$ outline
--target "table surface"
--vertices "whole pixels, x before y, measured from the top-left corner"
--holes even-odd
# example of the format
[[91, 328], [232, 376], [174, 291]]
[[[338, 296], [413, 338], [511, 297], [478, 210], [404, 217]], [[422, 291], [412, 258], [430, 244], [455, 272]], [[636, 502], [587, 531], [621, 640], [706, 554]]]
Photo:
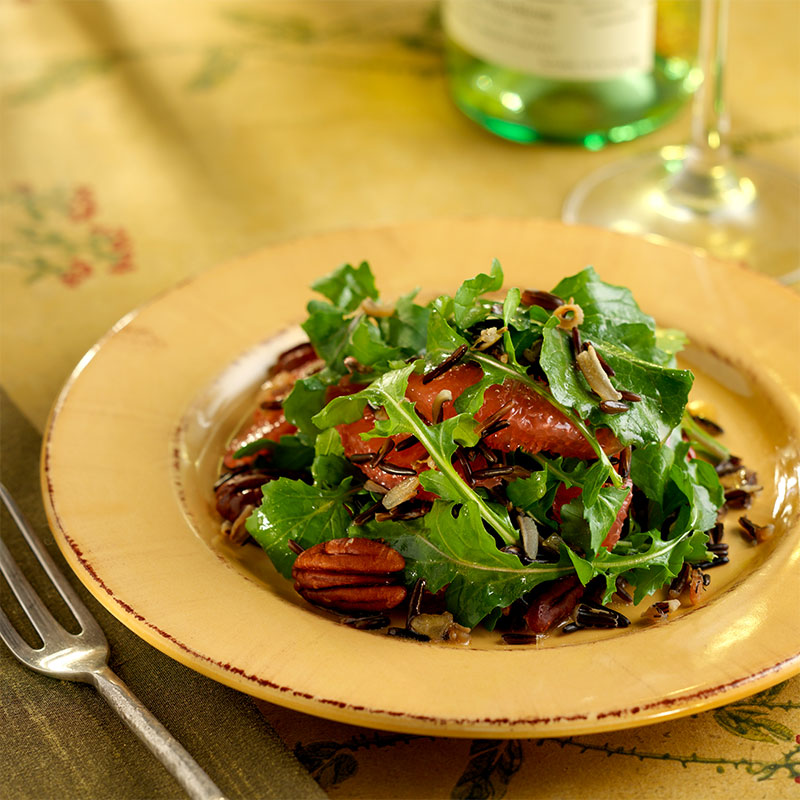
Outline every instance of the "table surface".
[[[556, 218], [571, 186], [596, 167], [688, 137], [688, 110], [651, 136], [596, 152], [555, 145], [520, 146], [493, 137], [464, 118], [448, 100], [434, 2], [413, 0], [257, 2], [222, 0], [118, 2], [3, 0], [0, 4], [0, 85], [3, 121], [0, 131], [0, 378], [4, 395], [2, 478], [22, 493], [35, 479], [38, 440], [57, 392], [82, 355], [123, 315], [189, 276], [265, 245], [322, 231], [443, 216], [524, 216]], [[231, 796], [272, 796], [245, 774], [258, 769], [258, 753], [281, 762], [292, 795], [313, 796], [298, 761], [331, 797], [640, 797], [643, 784], [658, 787], [658, 797], [679, 797], [700, 787], [707, 797], [785, 797], [800, 791], [800, 677], [729, 707], [637, 730], [572, 738], [521, 741], [437, 740], [351, 728], [249, 700], [180, 670], [166, 658], [148, 686], [133, 669], [128, 678], [170, 724], [184, 732], [224, 777]], [[800, 0], [732, 0], [728, 84], [734, 147], [791, 172], [800, 171]], [[50, 796], [47, 776], [73, 758], [60, 736], [38, 736], [45, 722], [35, 711], [47, 698], [53, 715], [74, 713], [85, 693], [54, 703], [59, 684], [23, 671], [2, 651], [4, 674], [14, 675], [14, 708], [0, 703], [0, 722], [15, 744], [0, 757], [0, 778], [14, 798]], [[139, 772], [122, 767], [114, 782], [114, 797], [179, 797], [181, 792], [145, 760]], [[186, 709], [158, 702], [188, 680], [201, 706], [228, 711], [185, 728]], [[98, 758], [69, 787], [73, 796], [102, 797], [109, 789], [109, 764]], [[136, 744], [114, 727], [106, 730], [120, 764], [137, 762]], [[111, 640], [143, 662], [155, 652], [120, 630]], [[211, 755], [210, 736], [242, 744], [226, 757], [229, 771]], [[43, 534], [47, 531], [36, 497], [26, 501]]]

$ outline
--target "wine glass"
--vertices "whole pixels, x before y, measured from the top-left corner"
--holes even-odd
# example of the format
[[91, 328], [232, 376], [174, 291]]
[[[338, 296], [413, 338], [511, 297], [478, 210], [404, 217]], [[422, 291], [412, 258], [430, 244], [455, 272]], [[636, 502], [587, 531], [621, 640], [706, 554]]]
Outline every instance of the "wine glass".
[[604, 167], [581, 181], [567, 198], [562, 215], [563, 221], [584, 223], [610, 228], [660, 241], [667, 239], [688, 243], [719, 258], [740, 261], [789, 285], [800, 282], [800, 179], [731, 151], [728, 141], [729, 123], [723, 91], [729, 0], [702, 0], [699, 57], [704, 79], [693, 100], [690, 144], [671, 146]]

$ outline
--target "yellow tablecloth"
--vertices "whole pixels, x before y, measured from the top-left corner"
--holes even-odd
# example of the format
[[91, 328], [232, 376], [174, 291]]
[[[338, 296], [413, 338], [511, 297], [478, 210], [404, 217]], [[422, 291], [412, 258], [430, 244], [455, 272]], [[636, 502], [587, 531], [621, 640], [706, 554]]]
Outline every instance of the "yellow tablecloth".
[[[431, 0], [251, 2], [243, 0], [0, 1], [2, 120], [0, 127], [0, 382], [11, 400], [40, 432], [56, 393], [84, 352], [122, 315], [188, 276], [265, 244], [324, 230], [437, 216], [494, 215], [558, 217], [566, 193], [583, 175], [607, 162], [688, 138], [687, 113], [650, 137], [595, 153], [557, 146], [522, 147], [493, 138], [462, 117], [447, 99], [435, 5]], [[350, 728], [259, 703], [260, 711], [326, 791], [335, 797], [663, 797], [787, 797], [800, 790], [800, 678], [755, 698], [695, 717], [634, 731], [547, 741], [501, 742], [430, 740]], [[785, 169], [800, 173], [800, 0], [733, 0], [728, 85], [735, 146]], [[47, 796], [47, 789], [34, 782], [27, 797]]]

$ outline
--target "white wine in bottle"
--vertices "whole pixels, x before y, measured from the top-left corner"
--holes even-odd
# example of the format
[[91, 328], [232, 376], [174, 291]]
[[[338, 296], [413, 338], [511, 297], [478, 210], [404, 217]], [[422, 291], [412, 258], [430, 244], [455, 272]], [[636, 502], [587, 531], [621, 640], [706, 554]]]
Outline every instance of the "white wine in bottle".
[[520, 142], [548, 140], [582, 145], [589, 149], [598, 149], [610, 142], [627, 141], [652, 131], [675, 114], [702, 80], [696, 64], [699, 20], [699, 0], [443, 0], [442, 9], [450, 90], [456, 105], [469, 117], [500, 137]]

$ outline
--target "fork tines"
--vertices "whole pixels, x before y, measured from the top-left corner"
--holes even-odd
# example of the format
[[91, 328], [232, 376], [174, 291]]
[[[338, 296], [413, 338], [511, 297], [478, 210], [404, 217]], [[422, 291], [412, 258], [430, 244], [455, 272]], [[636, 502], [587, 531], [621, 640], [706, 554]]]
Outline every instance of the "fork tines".
[[58, 568], [5, 487], [0, 483], [0, 497], [44, 571], [81, 627], [80, 634], [71, 634], [55, 618], [24, 575], [5, 544], [0, 537], [0, 570], [25, 613], [44, 644], [39, 648], [34, 648], [27, 644], [12, 624], [6, 613], [0, 609], [0, 636], [16, 657], [28, 666], [46, 674], [75, 677], [74, 671], [70, 667], [69, 659], [55, 659], [57, 654], [77, 646], [85, 650], [91, 648], [104, 654], [107, 650], [107, 640], [99, 625]]

